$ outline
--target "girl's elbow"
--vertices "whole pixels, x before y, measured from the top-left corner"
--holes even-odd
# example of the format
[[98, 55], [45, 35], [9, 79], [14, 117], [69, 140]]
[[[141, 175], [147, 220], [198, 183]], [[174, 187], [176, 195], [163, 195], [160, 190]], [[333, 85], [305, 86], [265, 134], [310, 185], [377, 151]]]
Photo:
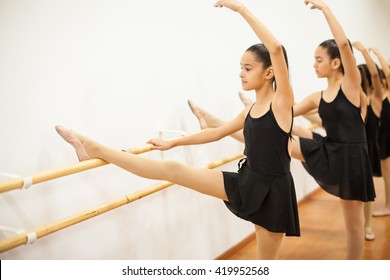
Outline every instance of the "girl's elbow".
[[279, 54], [283, 53], [283, 46], [279, 43], [274, 44], [272, 47], [271, 47], [268, 49], [270, 53], [275, 54]]
[[379, 73], [377, 71], [373, 71], [375, 72], [371, 73], [371, 79], [374, 80], [379, 80], [380, 78]]
[[339, 49], [348, 49], [352, 50], [352, 47], [348, 39], [346, 39], [344, 40], [339, 41], [341, 42], [337, 42], [337, 46], [338, 44]]

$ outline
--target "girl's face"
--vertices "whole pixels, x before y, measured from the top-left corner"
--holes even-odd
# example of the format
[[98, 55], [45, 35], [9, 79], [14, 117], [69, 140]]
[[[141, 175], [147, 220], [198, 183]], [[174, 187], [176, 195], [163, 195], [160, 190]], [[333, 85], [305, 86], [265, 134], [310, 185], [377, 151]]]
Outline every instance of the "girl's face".
[[318, 78], [320, 78], [329, 77], [331, 72], [338, 69], [340, 66], [340, 60], [336, 59], [331, 60], [328, 54], [326, 49], [322, 47], [318, 47], [315, 52], [315, 62], [313, 66], [315, 69]]
[[249, 91], [250, 90], [255, 90], [262, 87], [264, 83], [266, 70], [263, 69], [263, 65], [261, 62], [257, 61], [253, 52], [248, 51], [243, 54], [241, 61], [241, 70], [240, 75], [243, 90]]

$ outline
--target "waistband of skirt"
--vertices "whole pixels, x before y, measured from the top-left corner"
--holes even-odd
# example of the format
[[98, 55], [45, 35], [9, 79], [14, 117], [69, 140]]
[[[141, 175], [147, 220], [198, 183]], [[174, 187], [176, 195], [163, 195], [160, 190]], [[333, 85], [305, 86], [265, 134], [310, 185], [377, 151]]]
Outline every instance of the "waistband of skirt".
[[291, 171], [278, 173], [270, 173], [260, 170], [257, 169], [251, 166], [247, 160], [247, 158], [244, 158], [240, 160], [238, 164], [238, 172], [242, 171], [245, 168], [249, 168], [250, 170], [255, 172], [263, 176], [278, 177], [285, 176], [291, 174]]
[[325, 137], [325, 138], [328, 142], [340, 144], [367, 144], [367, 140], [366, 139], [360, 140], [351, 140], [345, 141], [337, 139], [333, 139], [329, 137]]

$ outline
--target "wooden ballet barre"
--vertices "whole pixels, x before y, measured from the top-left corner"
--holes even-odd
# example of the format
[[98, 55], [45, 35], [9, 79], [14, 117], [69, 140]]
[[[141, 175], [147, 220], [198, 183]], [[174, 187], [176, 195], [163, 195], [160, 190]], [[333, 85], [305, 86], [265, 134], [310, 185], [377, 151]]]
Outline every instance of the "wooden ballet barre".
[[[77, 173], [81, 172], [108, 164], [109, 163], [101, 159], [92, 159], [80, 162], [62, 168], [45, 171], [37, 173], [29, 177], [22, 177], [4, 181], [0, 183], [0, 193], [23, 188], [25, 185], [25, 180], [27, 179], [31, 180], [30, 185], [41, 183], [47, 181], [58, 178]], [[140, 154], [148, 152], [152, 150], [151, 147], [152, 147], [151, 143], [146, 145], [123, 150], [129, 153]]]
[[[0, 253], [2, 253], [22, 245], [27, 244], [29, 241], [28, 235], [34, 234], [37, 239], [84, 221], [102, 214], [137, 200], [164, 189], [175, 184], [170, 182], [164, 181], [144, 189], [125, 196], [119, 199], [79, 213], [57, 221], [47, 225], [37, 228], [25, 233], [19, 234], [10, 238], [0, 241]], [[245, 155], [240, 153], [208, 164], [205, 168], [212, 169], [241, 158]]]

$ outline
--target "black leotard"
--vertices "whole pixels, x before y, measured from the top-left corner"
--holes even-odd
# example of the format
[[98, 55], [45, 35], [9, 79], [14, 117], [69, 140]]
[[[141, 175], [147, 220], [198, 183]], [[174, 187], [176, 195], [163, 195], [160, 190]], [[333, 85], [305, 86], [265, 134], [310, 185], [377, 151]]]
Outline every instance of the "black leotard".
[[288, 145], [291, 135], [291, 130], [288, 134], [280, 128], [273, 113], [271, 104], [268, 112], [259, 118], [252, 118], [249, 112], [245, 120], [244, 128], [245, 146], [245, 153], [247, 158], [240, 168], [238, 173], [230, 172], [223, 172], [225, 188], [229, 202], [225, 202], [227, 206], [233, 213], [242, 218], [263, 227], [272, 232], [286, 233], [287, 236], [299, 236], [300, 232], [296, 198], [294, 183], [290, 171], [290, 157], [288, 151]]
[[380, 117], [376, 116], [370, 104], [367, 108], [367, 113], [365, 125], [366, 129], [366, 133], [368, 149], [373, 176], [381, 177], [380, 151], [379, 144], [379, 135]]
[[304, 166], [324, 190], [343, 199], [348, 200], [373, 201], [375, 197], [375, 193], [365, 131], [365, 125], [361, 116], [361, 110], [350, 102], [340, 89], [335, 99], [329, 103], [323, 100], [322, 95], [319, 107], [319, 113], [326, 131], [327, 137], [315, 137], [315, 139], [309, 139], [301, 138], [300, 142], [302, 154], [305, 160]]
[[385, 98], [382, 104], [381, 118], [380, 122], [379, 137], [380, 155], [382, 160], [386, 159], [386, 158], [390, 157], [390, 104], [388, 98]]

